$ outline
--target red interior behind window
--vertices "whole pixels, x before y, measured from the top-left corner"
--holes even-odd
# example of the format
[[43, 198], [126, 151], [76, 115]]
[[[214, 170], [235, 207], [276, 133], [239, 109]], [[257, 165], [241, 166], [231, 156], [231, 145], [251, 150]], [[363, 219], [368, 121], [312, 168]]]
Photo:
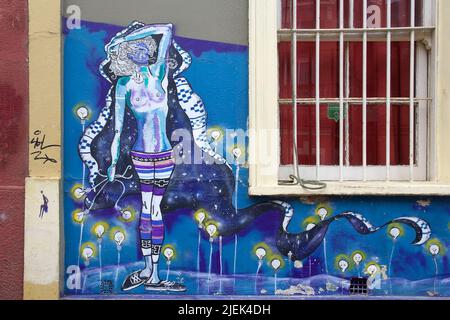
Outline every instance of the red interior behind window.
[[[369, 104], [367, 108], [367, 138], [368, 152], [367, 157], [368, 165], [386, 165], [386, 107], [384, 103], [379, 105]], [[409, 105], [391, 105], [391, 165], [409, 165]], [[298, 129], [298, 146], [299, 164], [304, 165], [316, 165], [316, 110], [315, 105], [299, 105], [297, 125]], [[320, 53], [320, 98], [339, 98], [339, 42], [322, 42]], [[369, 98], [386, 97], [386, 42], [368, 42], [367, 93]], [[321, 138], [321, 165], [339, 165], [339, 121], [328, 115], [339, 106], [322, 104], [320, 108]], [[409, 97], [410, 59], [410, 42], [392, 42], [391, 97]], [[315, 42], [298, 42], [297, 63], [298, 98], [315, 98], [316, 81], [315, 76]], [[348, 114], [349, 118], [349, 153], [350, 166], [362, 165], [362, 105], [350, 105]], [[292, 105], [280, 105], [281, 141], [281, 165], [293, 164], [293, 134]], [[362, 42], [350, 42], [349, 49], [350, 64], [349, 79], [350, 97], [361, 98], [363, 78], [362, 71]], [[292, 99], [291, 56], [291, 42], [279, 42], [279, 65], [280, 99]], [[321, 28], [336, 28], [338, 24], [338, 10], [339, 0], [322, 1], [321, 10]], [[392, 26], [408, 26], [410, 22], [410, 0], [392, 2]], [[315, 1], [298, 1], [299, 28], [315, 28]], [[283, 0], [282, 28], [290, 28], [291, 21], [290, 0]], [[355, 27], [362, 27], [362, 1], [355, 1]], [[382, 27], [386, 25], [386, 1], [368, 1], [368, 5], [376, 4], [381, 7], [382, 17]], [[421, 1], [417, 1], [417, 8], [420, 8]], [[419, 14], [415, 21], [421, 21]], [[344, 2], [348, 7], [348, 0]]]

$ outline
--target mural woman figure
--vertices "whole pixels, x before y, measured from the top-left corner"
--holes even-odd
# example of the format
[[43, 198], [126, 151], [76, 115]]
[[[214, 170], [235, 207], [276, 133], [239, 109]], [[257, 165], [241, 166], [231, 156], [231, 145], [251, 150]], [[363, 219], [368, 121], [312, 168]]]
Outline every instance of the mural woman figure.
[[[122, 286], [125, 291], [131, 290], [145, 284], [146, 290], [179, 292], [187, 289], [181, 284], [159, 280], [158, 264], [165, 234], [161, 204], [170, 181], [175, 165], [174, 151], [170, 139], [169, 123], [174, 124], [168, 118], [170, 107], [175, 101], [186, 118], [190, 120], [191, 133], [197, 146], [217, 163], [225, 163], [224, 158], [213, 151], [206, 137], [206, 112], [202, 100], [192, 89], [187, 81], [179, 75], [190, 66], [191, 58], [173, 39], [173, 24], [145, 25], [139, 22], [135, 22], [112, 39], [106, 47], [108, 59], [103, 62], [100, 68], [102, 75], [113, 84], [107, 98], [107, 105], [100, 114], [98, 119], [86, 130], [79, 144], [80, 155], [90, 171], [90, 182], [93, 187], [101, 174], [101, 168], [105, 168], [105, 151], [103, 147], [99, 148], [97, 136], [105, 136], [112, 125], [114, 131], [111, 144], [111, 160], [107, 167], [107, 178], [113, 185], [116, 181], [126, 187], [120, 180], [120, 168], [130, 157], [140, 182], [140, 191], [142, 199], [139, 228], [140, 248], [145, 261], [144, 269], [133, 273], [126, 278]], [[88, 197], [87, 204], [93, 208], [96, 203], [104, 203], [98, 206], [107, 207], [108, 197], [99, 196], [104, 190], [97, 191], [93, 203]], [[135, 137], [127, 136], [125, 128], [130, 126], [126, 110], [130, 110], [136, 122], [131, 125], [135, 130]]]
[[[164, 224], [160, 205], [174, 168], [174, 161], [171, 143], [167, 135], [166, 124], [168, 109], [168, 79], [167, 62], [169, 49], [172, 43], [172, 25], [153, 25], [143, 29], [129, 36], [119, 50], [127, 50], [127, 57], [136, 67], [133, 74], [121, 77], [118, 81], [115, 94], [115, 135], [111, 147], [112, 163], [108, 170], [108, 177], [110, 181], [114, 181], [116, 173], [116, 167], [120, 153], [120, 140], [123, 127], [126, 105], [131, 109], [136, 120], [138, 136], [130, 154], [135, 168], [140, 180], [142, 199], [142, 208], [140, 218], [140, 242], [142, 253], [145, 259], [145, 268], [129, 276], [125, 281], [123, 286], [124, 290], [130, 289], [145, 282], [146, 289], [167, 289], [179, 291], [185, 290], [184, 286], [171, 282], [160, 281], [158, 270], [158, 264], [164, 239]], [[150, 65], [150, 59], [156, 50], [158, 51], [156, 63]], [[162, 35], [158, 49], [152, 36]], [[113, 72], [115, 67], [113, 62]]]

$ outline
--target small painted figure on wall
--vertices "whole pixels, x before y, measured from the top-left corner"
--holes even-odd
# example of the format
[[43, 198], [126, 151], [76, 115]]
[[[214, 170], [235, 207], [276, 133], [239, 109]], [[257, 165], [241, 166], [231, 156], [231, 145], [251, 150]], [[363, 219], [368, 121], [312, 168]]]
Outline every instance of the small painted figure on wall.
[[43, 203], [40, 207], [40, 211], [39, 218], [42, 219], [44, 218], [44, 214], [48, 213], [48, 205], [49, 201], [47, 197], [45, 195], [43, 191], [41, 191], [41, 194], [43, 198]]

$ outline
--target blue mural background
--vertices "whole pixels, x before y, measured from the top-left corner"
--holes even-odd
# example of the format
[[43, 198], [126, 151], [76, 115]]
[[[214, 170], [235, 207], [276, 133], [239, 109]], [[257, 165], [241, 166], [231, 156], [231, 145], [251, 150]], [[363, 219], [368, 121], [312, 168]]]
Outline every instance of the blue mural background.
[[[99, 73], [98, 66], [106, 57], [103, 46], [124, 27], [82, 21], [82, 29], [64, 30], [64, 166], [65, 262], [66, 267], [78, 264], [79, 251], [80, 224], [73, 220], [72, 213], [82, 208], [84, 204], [73, 197], [71, 190], [82, 181], [82, 163], [77, 152], [77, 145], [82, 134], [81, 123], [74, 110], [79, 105], [87, 105], [91, 112], [90, 122], [95, 120], [104, 104], [104, 100], [110, 86]], [[199, 288], [198, 280], [208, 272], [210, 243], [206, 234], [202, 233], [201, 252], [201, 274], [196, 274], [198, 226], [190, 210], [179, 210], [165, 214], [166, 232], [165, 243], [175, 246], [177, 255], [171, 266], [173, 276], [183, 279], [188, 287], [187, 295], [213, 294], [218, 292], [217, 285], [223, 286], [221, 293], [238, 295], [273, 294], [274, 271], [266, 262], [263, 266], [259, 289], [255, 291], [253, 283], [258, 261], [253, 249], [257, 243], [264, 242], [276, 253], [275, 236], [283, 217], [276, 213], [270, 212], [255, 219], [251, 226], [238, 234], [237, 279], [233, 278], [234, 237], [224, 239], [223, 256], [223, 283], [214, 283], [206, 288]], [[247, 129], [248, 107], [248, 48], [243, 46], [177, 37], [177, 41], [193, 58], [192, 66], [184, 75], [204, 101], [208, 112], [208, 127], [219, 127], [223, 129]], [[351, 210], [362, 214], [375, 226], [381, 225], [390, 220], [403, 216], [414, 216], [422, 218], [430, 224], [433, 238], [438, 238], [447, 249], [449, 243], [450, 202], [447, 198], [385, 197], [335, 197], [331, 198], [281, 199], [293, 205], [295, 214], [290, 226], [290, 232], [304, 231], [303, 220], [314, 215], [319, 205], [326, 204], [333, 215]], [[321, 245], [310, 258], [303, 260], [303, 268], [296, 268], [285, 259], [285, 264], [278, 274], [279, 282], [278, 289], [287, 289], [299, 279], [310, 279], [309, 285], [313, 286], [312, 278], [338, 284], [336, 277], [348, 278], [357, 274], [356, 268], [343, 274], [334, 266], [335, 257], [340, 254], [350, 254], [356, 250], [365, 251], [366, 258], [361, 267], [361, 272], [365, 263], [375, 261], [381, 265], [388, 265], [393, 242], [385, 230], [366, 236], [360, 235], [345, 221], [339, 221], [331, 225], [326, 237], [327, 262], [329, 275], [325, 275], [324, 251]], [[435, 262], [424, 246], [413, 246], [414, 232], [405, 226], [405, 234], [397, 241], [390, 272], [400, 286], [393, 291], [386, 289], [373, 294], [386, 295], [427, 296], [436, 283], [439, 295], [450, 295], [449, 281], [448, 252], [436, 259], [439, 272], [435, 279]], [[138, 218], [128, 224], [116, 218], [117, 214], [111, 209], [87, 217], [83, 232], [83, 243], [98, 241], [91, 228], [99, 221], [107, 222], [111, 228], [120, 227], [126, 231], [126, 239], [122, 247], [119, 274], [120, 281], [130, 271], [136, 270], [140, 260], [137, 243]], [[99, 258], [97, 254], [87, 267], [81, 258], [82, 278], [88, 276], [83, 290], [65, 288], [65, 295], [87, 294], [100, 294], [98, 278]], [[117, 249], [114, 241], [105, 236], [102, 247], [102, 279], [113, 280], [117, 261]], [[247, 191], [248, 183], [248, 169], [241, 166], [237, 206], [241, 208], [268, 200], [278, 199], [249, 198]], [[213, 244], [212, 273], [216, 275], [219, 271], [219, 254], [217, 239]], [[326, 288], [321, 282], [315, 289], [315, 294], [343, 294], [338, 290], [325, 290], [321, 293], [319, 287]], [[111, 293], [123, 294], [116, 285]], [[135, 294], [145, 294], [144, 289], [131, 292]], [[162, 260], [161, 269], [166, 268]], [[130, 204], [137, 199], [130, 199]]]

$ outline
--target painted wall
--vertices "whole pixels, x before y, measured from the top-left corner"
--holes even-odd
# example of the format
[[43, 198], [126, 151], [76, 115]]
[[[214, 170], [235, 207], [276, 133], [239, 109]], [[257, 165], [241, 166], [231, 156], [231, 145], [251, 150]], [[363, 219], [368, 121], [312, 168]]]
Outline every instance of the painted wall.
[[[246, 161], [246, 141], [235, 141], [236, 133], [247, 131], [248, 105], [248, 57], [247, 36], [247, 1], [214, 1], [214, 7], [209, 0], [188, 1], [150, 1], [129, 0], [125, 8], [117, 1], [99, 9], [99, 2], [65, 0], [65, 8], [74, 5], [64, 19], [64, 174], [65, 262], [64, 295], [149, 295], [153, 297], [179, 294], [196, 296], [247, 295], [348, 296], [351, 277], [364, 276], [370, 278], [370, 295], [383, 297], [398, 296], [450, 296], [448, 255], [450, 204], [447, 198], [374, 198], [354, 197], [270, 199], [248, 197], [248, 171]], [[141, 97], [133, 88], [143, 83], [157, 83], [153, 72], [118, 76], [110, 67], [115, 53], [121, 53], [120, 43], [129, 41], [125, 37], [156, 23], [172, 23], [174, 39], [181, 49], [174, 44], [166, 57], [168, 81], [161, 82], [168, 99], [166, 116], [156, 116], [153, 121], [166, 120], [166, 129], [153, 129], [153, 139], [160, 134], [175, 138], [177, 132], [188, 133], [183, 139], [195, 138], [178, 149], [180, 137], [171, 142], [177, 162], [160, 205], [146, 211], [143, 172], [151, 169], [129, 157], [131, 151], [145, 151], [138, 148]], [[141, 272], [145, 267], [146, 255], [141, 248], [143, 221], [151, 215], [150, 220], [155, 221], [158, 209], [162, 210], [165, 229], [165, 239], [159, 262], [159, 277], [173, 283], [156, 286]], [[110, 153], [116, 130], [121, 133], [115, 179], [108, 180], [108, 170], [114, 158]], [[115, 108], [122, 83], [126, 83], [126, 106], [122, 130], [115, 125], [121, 107]], [[211, 154], [198, 163], [181, 162], [195, 157], [202, 149]], [[148, 41], [145, 49], [153, 64], [158, 60]], [[206, 123], [196, 123], [204, 106], [208, 114]], [[161, 30], [153, 40], [159, 49], [164, 41]], [[107, 55], [104, 48], [108, 43], [113, 50]], [[138, 19], [144, 24], [126, 27]], [[152, 251], [157, 240], [154, 236], [150, 242]], [[134, 275], [136, 285], [129, 285]], [[145, 92], [151, 95], [156, 91], [152, 89]], [[215, 158], [216, 164], [205, 163]], [[163, 172], [165, 163], [159, 163]], [[134, 55], [137, 49], [127, 52]]]
[[0, 5], [0, 40], [2, 44], [0, 48], [0, 55], [2, 63], [0, 65], [0, 120], [1, 124], [0, 129], [0, 231], [0, 264], [2, 268], [0, 280], [0, 299], [20, 299], [22, 295], [23, 265], [23, 238], [25, 177], [27, 176], [27, 141], [28, 87], [27, 46], [27, 1], [1, 0]]
[[60, 229], [62, 225], [60, 205], [61, 149], [61, 124], [62, 104], [61, 91], [62, 84], [61, 75], [61, 13], [59, 1], [29, 1], [29, 41], [28, 45], [29, 57], [29, 135], [30, 139], [29, 158], [29, 176], [26, 181], [24, 267], [24, 299], [59, 299], [60, 285], [60, 251], [62, 240], [60, 236]]

